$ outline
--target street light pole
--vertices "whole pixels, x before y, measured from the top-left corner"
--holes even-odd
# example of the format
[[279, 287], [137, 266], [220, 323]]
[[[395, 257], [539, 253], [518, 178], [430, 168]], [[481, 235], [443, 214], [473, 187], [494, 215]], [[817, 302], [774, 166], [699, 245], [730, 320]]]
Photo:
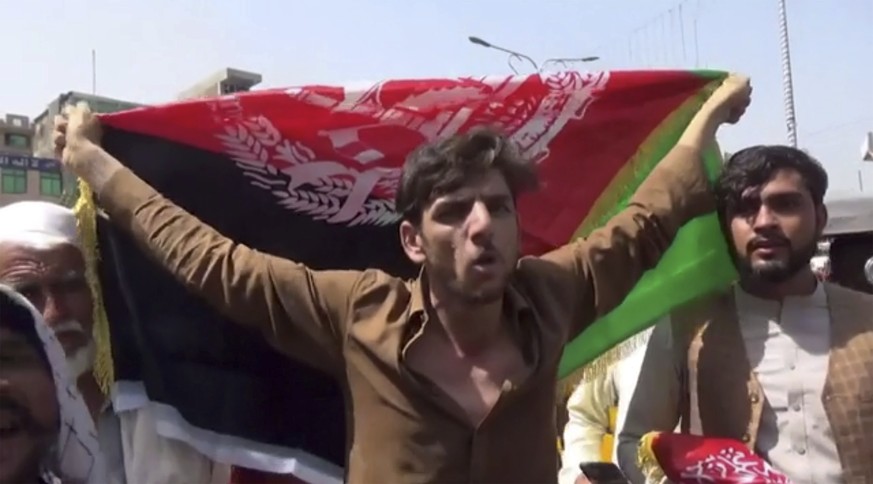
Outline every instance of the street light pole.
[[542, 72], [548, 64], [552, 63], [561, 65], [566, 68], [567, 64], [573, 62], [585, 63], [599, 60], [599, 56], [591, 56], [576, 58], [551, 58], [544, 61], [542, 67], [538, 66], [536, 62], [530, 57], [524, 54], [499, 46], [490, 43], [478, 37], [471, 36], [467, 39], [472, 43], [487, 48], [494, 49], [509, 54], [508, 64], [511, 70], [518, 75], [518, 71], [512, 63], [513, 59], [523, 60], [529, 62], [534, 68], [537, 73]]
[[797, 147], [797, 136], [792, 73], [790, 55], [790, 50], [787, 17], [785, 0], [779, 0], [780, 30], [780, 42], [782, 62], [783, 93], [785, 108], [785, 118], [788, 140], [792, 147]]
[[588, 57], [574, 58], [551, 58], [544, 61], [542, 65], [541, 71], [545, 69], [550, 63], [559, 64], [565, 69], [568, 67], [567, 64], [572, 63], [584, 63], [593, 62], [601, 59], [597, 56], [586, 56]]
[[480, 38], [473, 36], [468, 37], [468, 39], [471, 43], [496, 50], [501, 51], [510, 55], [508, 62], [510, 68], [514, 73], [519, 74], [511, 62], [513, 58], [527, 61], [534, 67], [535, 71], [539, 72], [540, 68], [534, 60], [528, 56], [512, 50], [492, 44]]

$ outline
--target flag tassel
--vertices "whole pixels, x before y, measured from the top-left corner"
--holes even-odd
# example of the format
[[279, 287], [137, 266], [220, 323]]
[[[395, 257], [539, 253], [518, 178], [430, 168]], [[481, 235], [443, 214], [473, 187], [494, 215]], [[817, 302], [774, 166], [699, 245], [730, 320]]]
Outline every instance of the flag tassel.
[[638, 453], [638, 465], [643, 474], [647, 478], [648, 482], [660, 482], [666, 477], [660, 465], [654, 452], [653, 446], [655, 441], [661, 432], [650, 432], [641, 437]]
[[94, 369], [94, 376], [104, 395], [109, 395], [114, 379], [114, 374], [109, 325], [105, 310], [98, 272], [99, 257], [96, 225], [97, 219], [97, 210], [91, 188], [84, 180], [78, 179], [79, 196], [73, 209], [77, 222], [77, 227], [84, 259], [86, 264], [86, 278], [92, 294], [93, 306], [93, 337], [97, 348]]

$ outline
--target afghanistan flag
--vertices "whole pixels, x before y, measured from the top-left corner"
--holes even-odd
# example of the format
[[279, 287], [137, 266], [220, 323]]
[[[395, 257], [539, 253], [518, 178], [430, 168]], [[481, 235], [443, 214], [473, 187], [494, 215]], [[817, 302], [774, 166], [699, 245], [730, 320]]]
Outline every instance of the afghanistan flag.
[[[170, 199], [237, 242], [321, 269], [362, 269], [374, 266], [399, 276], [416, 275], [400, 247], [393, 199], [405, 155], [421, 144], [486, 124], [501, 129], [538, 165], [544, 188], [519, 200], [524, 253], [538, 255], [586, 235], [624, 207], [634, 190], [672, 147], [709, 94], [727, 75], [720, 72], [642, 72], [560, 73], [524, 76], [389, 81], [353, 86], [310, 86], [246, 93], [103, 115], [105, 148]], [[124, 234], [101, 222], [93, 239], [100, 258], [99, 277], [111, 331], [113, 365], [103, 370], [114, 368], [117, 387], [128, 385], [165, 411], [165, 427], [215, 459], [278, 473], [294, 470], [286, 463], [302, 452], [341, 467], [344, 460], [346, 426], [341, 390], [330, 376], [280, 356], [255, 333], [227, 321], [144, 257]], [[714, 214], [696, 219], [683, 228], [664, 260], [644, 277], [622, 305], [589, 328], [567, 347], [560, 375], [565, 376], [646, 327], [675, 306], [728, 284], [735, 275]], [[714, 150], [705, 160], [713, 175], [721, 160]]]
[[770, 464], [741, 442], [732, 439], [663, 432], [652, 432], [643, 436], [638, 464], [649, 482], [661, 482], [665, 477], [671, 482], [679, 484], [696, 484], [700, 483], [725, 484], [790, 484], [788, 477], [773, 468]]

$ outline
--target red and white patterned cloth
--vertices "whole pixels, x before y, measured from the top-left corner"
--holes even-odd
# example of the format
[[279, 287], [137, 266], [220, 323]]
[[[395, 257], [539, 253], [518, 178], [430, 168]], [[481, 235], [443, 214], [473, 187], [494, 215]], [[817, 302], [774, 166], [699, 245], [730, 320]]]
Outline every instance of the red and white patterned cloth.
[[705, 437], [681, 434], [653, 432], [643, 437], [640, 452], [640, 463], [643, 471], [651, 478], [665, 477], [676, 484], [791, 484], [790, 480], [742, 443], [732, 439]]

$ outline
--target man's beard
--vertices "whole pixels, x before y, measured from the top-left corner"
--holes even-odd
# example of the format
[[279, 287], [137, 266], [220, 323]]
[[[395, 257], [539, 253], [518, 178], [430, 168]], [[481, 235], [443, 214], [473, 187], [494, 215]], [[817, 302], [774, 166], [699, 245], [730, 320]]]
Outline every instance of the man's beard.
[[73, 354], [66, 357], [66, 361], [71, 379], [76, 380], [83, 375], [92, 370], [96, 356], [96, 346], [93, 340], [89, 338], [86, 346], [78, 348]]
[[475, 306], [484, 305], [497, 302], [502, 298], [507, 284], [508, 276], [504, 276], [502, 284], [498, 284], [486, 289], [476, 290], [471, 290], [464, 288], [462, 282], [456, 278], [453, 270], [449, 269], [443, 269], [429, 265], [427, 269], [431, 285], [438, 285], [448, 292], [455, 301], [468, 306]]
[[470, 306], [485, 305], [497, 302], [502, 298], [505, 290], [505, 283], [489, 290], [471, 291], [466, 291], [459, 287], [452, 289], [456, 296], [464, 303]]
[[[76, 349], [74, 354], [65, 354], [69, 375], [72, 379], [76, 380], [86, 373], [92, 370], [96, 356], [96, 346], [92, 337], [86, 334], [86, 345]], [[54, 330], [56, 334], [67, 332], [77, 332], [86, 333], [83, 327], [78, 321], [70, 320], [55, 326]]]
[[756, 264], [752, 264], [749, 258], [741, 259], [737, 260], [737, 266], [741, 275], [754, 281], [772, 284], [778, 284], [788, 280], [804, 269], [809, 269], [811, 260], [817, 250], [817, 241], [813, 240], [811, 243], [796, 250], [792, 248], [787, 260], [776, 260], [760, 261]]

